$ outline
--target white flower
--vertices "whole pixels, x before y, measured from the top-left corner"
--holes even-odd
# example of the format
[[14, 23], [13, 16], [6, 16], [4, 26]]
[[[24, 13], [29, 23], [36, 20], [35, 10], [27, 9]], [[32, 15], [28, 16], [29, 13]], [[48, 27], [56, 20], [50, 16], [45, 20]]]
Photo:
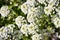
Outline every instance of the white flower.
[[7, 17], [8, 13], [9, 15], [10, 10], [8, 10], [8, 6], [2, 6], [0, 10], [0, 14], [4, 17]]
[[44, 4], [45, 2], [45, 0], [37, 0], [39, 3]]
[[36, 3], [35, 5], [36, 1], [34, 0], [27, 0], [26, 2], [21, 5], [21, 10], [24, 14], [28, 14], [28, 10], [32, 9], [31, 8], [31, 7], [35, 7]]
[[60, 35], [58, 35], [59, 40], [60, 39]]
[[8, 24], [10, 25], [4, 27], [4, 25], [1, 29], [0, 27], [0, 37], [6, 39], [10, 36], [7, 34], [12, 34], [13, 32], [13, 27], [14, 27], [16, 26], [12, 24]]
[[9, 25], [5, 27], [3, 32], [9, 33], [13, 33], [13, 28], [16, 26], [12, 24], [9, 24]]
[[59, 3], [59, 0], [46, 0], [47, 3], [48, 1], [48, 5], [52, 6], [56, 5], [57, 7]]
[[19, 29], [24, 23], [25, 25], [26, 21], [24, 18], [25, 17], [19, 16], [15, 19], [15, 22]]
[[20, 31], [24, 34], [26, 35], [24, 36], [29, 36], [27, 35], [28, 31], [27, 29], [28, 25], [27, 24], [23, 24], [25, 25], [22, 25]]
[[60, 27], [60, 19], [56, 16], [52, 18], [52, 22], [53, 22], [56, 28]]
[[50, 15], [52, 11], [53, 9], [54, 11], [54, 8], [50, 6], [46, 6], [48, 7], [44, 7], [44, 10], [45, 14]]
[[31, 22], [29, 23], [34, 22], [34, 15], [32, 14], [28, 14], [27, 17], [28, 22]]
[[28, 30], [29, 34], [35, 34], [37, 30], [38, 26], [32, 23], [31, 22], [28, 26]]
[[54, 6], [57, 0], [50, 0], [49, 3], [49, 5], [53, 6], [53, 4]]
[[40, 12], [40, 6], [37, 7], [32, 7], [29, 9], [29, 13], [30, 13], [33, 14], [31, 13], [35, 14], [35, 12], [37, 16]]
[[3, 31], [4, 32], [8, 33], [12, 33], [13, 32], [13, 28], [5, 27]]
[[32, 39], [33, 40], [38, 40], [42, 39], [41, 34], [36, 34], [31, 37]]
[[6, 33], [0, 32], [0, 37], [6, 39], [8, 38], [8, 35]]
[[1, 29], [0, 27], [0, 37], [6, 39], [8, 38], [8, 36], [6, 32], [4, 32], [5, 30], [4, 29], [4, 25]]
[[31, 8], [28, 2], [25, 2], [25, 3], [21, 5], [21, 11], [25, 14], [29, 13], [28, 12], [28, 8], [29, 10]]
[[36, 5], [34, 4], [37, 4], [35, 0], [27, 0], [27, 3], [33, 7]]
[[35, 21], [38, 16], [39, 18], [40, 12], [38, 6], [37, 8], [33, 8], [33, 6], [29, 11], [28, 15], [27, 13], [27, 19], [29, 23], [30, 21], [30, 23]]
[[59, 11], [60, 8], [56, 8], [55, 10], [56, 10], [58, 16], [60, 17], [60, 9]]

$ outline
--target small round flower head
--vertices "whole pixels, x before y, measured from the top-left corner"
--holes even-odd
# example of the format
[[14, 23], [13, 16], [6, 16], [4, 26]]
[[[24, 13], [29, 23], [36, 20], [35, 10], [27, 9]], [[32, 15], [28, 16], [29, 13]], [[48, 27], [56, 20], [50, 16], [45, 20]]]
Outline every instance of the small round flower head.
[[19, 29], [24, 23], [25, 25], [26, 21], [24, 18], [25, 17], [19, 16], [15, 19], [15, 22]]
[[10, 24], [4, 28], [4, 32], [9, 33], [13, 33], [13, 29], [15, 26], [16, 25]]
[[25, 25], [22, 25], [20, 31], [24, 34], [26, 35], [24, 36], [29, 36], [27, 35], [28, 31], [27, 29], [28, 25], [27, 24], [23, 24]]
[[42, 39], [41, 34], [37, 34], [37, 33], [33, 35], [32, 35], [31, 39], [32, 37], [32, 40], [38, 40]]
[[32, 14], [28, 14], [27, 17], [28, 22], [31, 22], [29, 23], [34, 22], [34, 15]]
[[52, 22], [53, 22], [56, 28], [60, 27], [60, 19], [56, 16], [52, 18]]
[[11, 34], [9, 33], [13, 33], [13, 28], [6, 27], [4, 28], [5, 32]]
[[30, 21], [30, 23], [35, 21], [35, 18], [39, 17], [40, 14], [38, 13], [40, 13], [39, 8], [34, 8], [32, 7], [29, 11], [28, 15], [27, 13], [27, 19], [29, 23]]
[[4, 29], [4, 25], [1, 29], [0, 27], [0, 37], [6, 39], [7, 39], [8, 36], [6, 32], [4, 32], [5, 30]]
[[57, 0], [50, 0], [49, 5], [53, 6], [53, 4], [54, 6]]
[[0, 37], [6, 39], [8, 38], [8, 35], [6, 33], [0, 32]]
[[54, 10], [54, 8], [50, 6], [46, 6], [48, 7], [44, 7], [44, 11], [46, 15], [51, 15], [52, 10]]
[[35, 14], [36, 12], [37, 16], [39, 12], [40, 14], [40, 7], [31, 7], [28, 12], [32, 14], [33, 12]]
[[32, 23], [31, 22], [28, 26], [28, 30], [29, 34], [35, 34], [38, 28], [38, 26]]
[[25, 3], [21, 5], [21, 11], [25, 14], [29, 13], [28, 12], [28, 8], [29, 10], [31, 8], [29, 4], [26, 2]]
[[9, 11], [8, 6], [2, 6], [0, 10], [0, 13], [3, 17], [7, 17], [8, 13], [9, 15], [10, 9]]
[[16, 26], [12, 24], [8, 24], [10, 25], [4, 27], [4, 25], [1, 29], [0, 27], [0, 37], [6, 39], [10, 36], [7, 34], [12, 34], [13, 32], [13, 27], [14, 27]]

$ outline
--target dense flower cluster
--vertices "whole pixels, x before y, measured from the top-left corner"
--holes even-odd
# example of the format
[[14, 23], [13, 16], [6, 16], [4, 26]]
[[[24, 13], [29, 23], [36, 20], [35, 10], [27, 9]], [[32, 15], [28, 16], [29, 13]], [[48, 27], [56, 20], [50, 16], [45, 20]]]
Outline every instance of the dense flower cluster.
[[8, 35], [13, 33], [13, 27], [14, 29], [15, 25], [11, 24], [5, 27], [4, 26], [1, 28], [0, 29], [0, 38], [2, 39], [6, 39], [11, 35]]
[[20, 0], [8, 0], [10, 1], [6, 0], [5, 0], [7, 5], [4, 5], [0, 7], [0, 27], [1, 25], [0, 32], [0, 39], [3, 40], [49, 40], [49, 38], [52, 40], [59, 40], [60, 38], [60, 33], [59, 35], [60, 31], [60, 0], [28, 0], [24, 1]]

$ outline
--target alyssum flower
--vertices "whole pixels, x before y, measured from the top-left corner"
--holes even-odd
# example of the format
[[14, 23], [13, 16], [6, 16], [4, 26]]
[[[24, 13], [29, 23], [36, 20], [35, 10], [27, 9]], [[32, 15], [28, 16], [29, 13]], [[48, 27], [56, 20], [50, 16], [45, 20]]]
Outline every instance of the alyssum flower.
[[10, 9], [9, 11], [8, 6], [2, 6], [0, 10], [0, 14], [4, 17], [8, 17], [6, 16], [10, 13]]

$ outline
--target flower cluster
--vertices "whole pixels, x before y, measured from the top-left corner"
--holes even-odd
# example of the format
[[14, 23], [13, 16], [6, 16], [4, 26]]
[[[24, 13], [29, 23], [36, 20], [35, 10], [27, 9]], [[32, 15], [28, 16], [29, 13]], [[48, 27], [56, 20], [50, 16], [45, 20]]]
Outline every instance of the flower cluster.
[[11, 35], [8, 35], [13, 33], [13, 28], [16, 26], [12, 24], [7, 25], [9, 26], [4, 27], [4, 25], [1, 29], [0, 27], [0, 38], [2, 39], [6, 39]]
[[2, 2], [1, 6], [2, 4], [4, 5], [0, 7], [0, 27], [1, 25], [0, 30], [0, 39], [3, 40], [51, 40], [49, 39], [54, 40], [59, 40], [60, 38], [60, 33], [59, 35], [60, 31], [60, 0], [22, 0], [24, 1], [20, 0], [5, 0], [5, 2]]

